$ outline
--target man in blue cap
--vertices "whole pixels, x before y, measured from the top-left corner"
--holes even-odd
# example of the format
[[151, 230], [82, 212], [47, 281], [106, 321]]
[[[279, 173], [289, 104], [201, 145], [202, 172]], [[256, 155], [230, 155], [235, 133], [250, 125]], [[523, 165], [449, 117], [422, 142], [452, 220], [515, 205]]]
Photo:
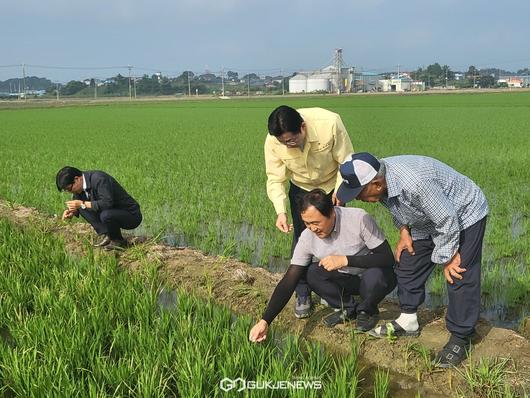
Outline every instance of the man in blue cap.
[[397, 278], [401, 314], [396, 320], [376, 328], [369, 332], [374, 337], [384, 337], [390, 334], [397, 336], [419, 336], [417, 309], [425, 300], [425, 284], [436, 264], [442, 264], [448, 285], [448, 306], [445, 324], [451, 334], [449, 341], [437, 355], [436, 362], [439, 367], [447, 368], [458, 364], [467, 357], [480, 311], [480, 273], [483, 241], [488, 211], [487, 201], [482, 191], [473, 181], [438, 160], [423, 156], [408, 155], [377, 159], [369, 153], [357, 153], [349, 156], [340, 166], [340, 172], [344, 180], [337, 192], [337, 198], [344, 203], [355, 199], [367, 202], [379, 202], [390, 211], [395, 225], [400, 230], [400, 238], [394, 251], [398, 265], [395, 269]]

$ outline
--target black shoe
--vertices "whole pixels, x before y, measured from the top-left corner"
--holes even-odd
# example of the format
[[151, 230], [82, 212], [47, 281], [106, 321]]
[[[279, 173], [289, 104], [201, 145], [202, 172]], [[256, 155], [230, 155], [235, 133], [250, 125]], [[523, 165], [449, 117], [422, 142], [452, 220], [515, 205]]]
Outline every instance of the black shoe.
[[323, 319], [323, 321], [324, 325], [331, 328], [332, 327], [337, 326], [335, 325], [345, 323], [347, 322], [355, 319], [355, 313], [347, 314], [349, 313], [345, 310], [338, 310], [340, 311], [336, 311], [330, 315]]
[[93, 246], [96, 247], [103, 247], [108, 245], [111, 241], [110, 237], [104, 233], [103, 238], [100, 242], [94, 244]]
[[108, 251], [119, 250], [125, 250], [125, 249], [127, 246], [127, 241], [124, 239], [120, 239], [122, 240], [111, 240], [105, 247], [104, 245], [104, 250]]
[[471, 349], [471, 343], [469, 339], [465, 340], [457, 338], [458, 337], [451, 336], [448, 343], [444, 347], [436, 356], [434, 363], [435, 366], [441, 368], [449, 368], [454, 367], [458, 365], [465, 359], [466, 359]]
[[378, 321], [378, 316], [376, 315], [371, 315], [364, 311], [360, 311], [357, 313], [356, 322], [356, 330], [364, 332], [366, 332], [374, 328], [376, 325]]
[[312, 304], [311, 295], [301, 296], [297, 295], [295, 303], [295, 316], [296, 318], [301, 319], [306, 318], [310, 316], [312, 312]]

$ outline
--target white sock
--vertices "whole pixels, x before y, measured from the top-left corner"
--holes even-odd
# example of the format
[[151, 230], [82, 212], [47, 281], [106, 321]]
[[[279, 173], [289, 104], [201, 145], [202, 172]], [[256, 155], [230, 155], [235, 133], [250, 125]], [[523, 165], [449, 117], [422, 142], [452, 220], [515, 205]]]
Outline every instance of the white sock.
[[[415, 331], [419, 329], [419, 325], [417, 319], [417, 314], [415, 313], [411, 314], [401, 313], [399, 317], [394, 321], [399, 324], [404, 330], [409, 331]], [[381, 329], [380, 325], [373, 330], [377, 333], [380, 333]]]
[[410, 314], [402, 313], [401, 313], [399, 317], [394, 321], [399, 324], [404, 330], [409, 331], [414, 331], [418, 330], [419, 326], [417, 318], [417, 313]]

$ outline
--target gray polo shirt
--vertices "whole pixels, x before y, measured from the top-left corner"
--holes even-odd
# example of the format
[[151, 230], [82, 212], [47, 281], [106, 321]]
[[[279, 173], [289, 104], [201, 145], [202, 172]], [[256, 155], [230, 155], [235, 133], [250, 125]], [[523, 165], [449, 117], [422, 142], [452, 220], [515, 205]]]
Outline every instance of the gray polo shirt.
[[[317, 262], [330, 255], [364, 255], [371, 254], [371, 250], [379, 246], [385, 241], [385, 237], [383, 233], [377, 225], [375, 221], [365, 210], [358, 208], [335, 207], [336, 219], [334, 229], [328, 237], [322, 239], [308, 229], [303, 231], [298, 241], [291, 260], [291, 264], [302, 266], [308, 266], [313, 262]], [[347, 266], [338, 270], [340, 272], [356, 275], [360, 274], [367, 269]]]

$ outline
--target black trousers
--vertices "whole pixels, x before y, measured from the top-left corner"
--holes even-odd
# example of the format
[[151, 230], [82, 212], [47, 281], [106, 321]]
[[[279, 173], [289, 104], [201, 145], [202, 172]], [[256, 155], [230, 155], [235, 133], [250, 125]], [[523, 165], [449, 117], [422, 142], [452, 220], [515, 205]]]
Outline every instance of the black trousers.
[[[396, 287], [396, 277], [392, 267], [375, 267], [366, 269], [361, 276], [342, 273], [337, 271], [329, 271], [315, 262], [308, 267], [307, 274], [307, 280], [311, 289], [315, 291], [318, 295], [326, 300], [331, 307], [336, 308], [344, 309], [351, 315], [355, 314], [360, 311], [364, 311], [372, 315], [378, 314], [378, 304]], [[356, 303], [352, 295], [360, 295], [362, 299], [362, 303]]]
[[[474, 333], [476, 324], [479, 318], [481, 302], [480, 297], [480, 289], [482, 246], [486, 223], [486, 217], [460, 232], [460, 240], [459, 251], [461, 258], [461, 267], [466, 269], [461, 280], [453, 278], [454, 284], [447, 283], [448, 297], [448, 307], [446, 317], [446, 325], [451, 334], [461, 339], [469, 338]], [[431, 239], [426, 240], [417, 240], [413, 243], [415, 255], [411, 256], [406, 250], [402, 252], [400, 262], [396, 268], [398, 287], [398, 295], [402, 313], [415, 313], [420, 305], [425, 301], [425, 284], [435, 265], [431, 260], [431, 255], [435, 245]]]
[[[291, 258], [301, 233], [306, 227], [301, 217], [300, 210], [303, 198], [309, 191], [303, 189], [290, 182], [290, 186], [288, 195], [289, 197], [291, 212], [291, 216], [293, 223], [293, 237], [291, 249]], [[296, 296], [307, 296], [312, 292], [307, 282], [305, 274], [300, 280], [296, 287]], [[327, 195], [331, 198], [333, 191]]]
[[123, 239], [121, 232], [121, 228], [126, 229], [133, 229], [139, 226], [142, 220], [142, 215], [139, 208], [137, 212], [131, 212], [121, 209], [108, 209], [100, 212], [96, 212], [89, 210], [84, 210], [80, 209], [79, 212], [82, 217], [92, 226], [99, 235], [106, 234], [113, 240], [119, 240]]

